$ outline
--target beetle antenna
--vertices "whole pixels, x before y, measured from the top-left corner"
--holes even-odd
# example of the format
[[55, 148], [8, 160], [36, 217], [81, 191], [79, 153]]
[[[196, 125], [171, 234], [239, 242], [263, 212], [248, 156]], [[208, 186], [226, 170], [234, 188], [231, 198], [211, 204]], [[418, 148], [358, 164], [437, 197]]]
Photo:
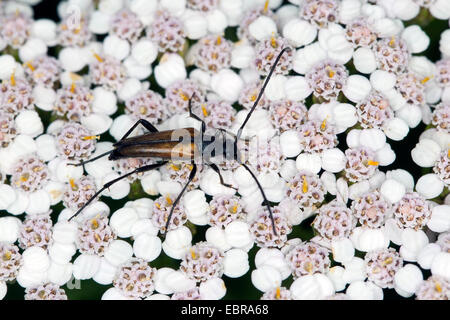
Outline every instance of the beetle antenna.
[[293, 50], [289, 47], [284, 47], [286, 48], [282, 49], [271, 68], [271, 69], [268, 75], [265, 80], [256, 100], [255, 101], [252, 107], [245, 120], [238, 131], [237, 135], [236, 136], [236, 140], [239, 140], [242, 134], [243, 129], [246, 124], [248, 121], [259, 102], [271, 77], [274, 72], [276, 67], [284, 52]]
[[67, 165], [78, 166], [84, 166], [84, 164], [91, 162], [92, 162], [109, 154], [113, 152], [115, 150], [113, 149], [97, 156], [86, 161], [81, 160], [79, 163], [70, 163]]
[[257, 178], [253, 172], [251, 170], [245, 163], [241, 163], [242, 166], [248, 171], [255, 181], [257, 185], [260, 190], [263, 197], [264, 203], [267, 207], [271, 221], [274, 235], [277, 236], [278, 236], [276, 229], [276, 227], [273, 215], [268, 199], [267, 199], [264, 191]]

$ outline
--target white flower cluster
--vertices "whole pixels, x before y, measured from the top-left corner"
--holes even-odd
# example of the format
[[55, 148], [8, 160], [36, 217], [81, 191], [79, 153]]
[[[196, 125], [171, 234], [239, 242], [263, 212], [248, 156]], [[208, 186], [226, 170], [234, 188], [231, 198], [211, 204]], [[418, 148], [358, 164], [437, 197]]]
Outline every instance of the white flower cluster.
[[[68, 299], [61, 287], [74, 280], [91, 280], [108, 287], [101, 299], [221, 299], [227, 294], [226, 279], [247, 276], [264, 299], [383, 299], [385, 289], [394, 289], [399, 296], [421, 299], [450, 299], [450, 41], [450, 28], [440, 34], [440, 61], [431, 61], [426, 55], [431, 39], [421, 27], [421, 13], [428, 14], [428, 20], [450, 20], [449, 0], [127, 0], [64, 0], [58, 6], [59, 21], [33, 18], [33, 5], [40, 1], [0, 1], [0, 262], [0, 300], [7, 296], [7, 284], [14, 280], [26, 290], [25, 299]], [[156, 159], [138, 158], [110, 160], [105, 156], [81, 166], [72, 166], [108, 152], [140, 118], [163, 130], [201, 126], [187, 111], [190, 97], [197, 116], [204, 119], [208, 130], [223, 129], [236, 135], [244, 122], [277, 55], [286, 47], [292, 48], [281, 57], [259, 103], [243, 131], [245, 159], [272, 206], [270, 215], [257, 184], [248, 171], [234, 160], [218, 165], [226, 187], [216, 170], [203, 163], [175, 209], [166, 233], [166, 223], [174, 201], [188, 180], [193, 164], [170, 162], [157, 170], [133, 174], [109, 187], [101, 195], [112, 199], [95, 199], [75, 219], [69, 220], [103, 185], [139, 167], [156, 163]], [[397, 154], [391, 146], [402, 142], [424, 124], [428, 125], [415, 146], [402, 145], [405, 154]], [[407, 157], [424, 170], [422, 176], [413, 177], [413, 170], [395, 161]], [[153, 266], [154, 262], [169, 259], [179, 268]], [[118, 199], [128, 200], [117, 209]], [[145, 132], [139, 127], [130, 136]], [[424, 279], [424, 270], [432, 274]]]

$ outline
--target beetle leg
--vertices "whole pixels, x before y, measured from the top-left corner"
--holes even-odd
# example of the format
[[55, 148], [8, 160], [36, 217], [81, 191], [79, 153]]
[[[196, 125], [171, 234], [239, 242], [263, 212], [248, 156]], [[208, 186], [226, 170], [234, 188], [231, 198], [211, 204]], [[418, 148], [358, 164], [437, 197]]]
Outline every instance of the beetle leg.
[[212, 163], [208, 163], [209, 166], [218, 174], [220, 179], [220, 183], [224, 186], [230, 188], [235, 189], [232, 185], [225, 183], [222, 175], [221, 174], [220, 170], [216, 164]]
[[197, 115], [192, 112], [192, 100], [193, 96], [189, 99], [188, 108], [189, 112], [189, 116], [201, 122], [202, 126], [201, 128], [202, 134], [203, 135], [205, 133], [206, 129], [206, 125], [204, 121], [205, 120], [200, 119]]
[[165, 226], [164, 235], [167, 233], [175, 207], [176, 207], [182, 196], [185, 191], [190, 183], [191, 183], [195, 176], [197, 171], [197, 166], [194, 162], [193, 165], [193, 167], [190, 174], [188, 178], [188, 181], [183, 188], [173, 203], [172, 207]]
[[242, 163], [241, 164], [251, 175], [255, 181], [257, 185], [260, 190], [264, 200], [264, 204], [267, 206], [272, 224], [273, 230], [274, 235], [277, 236], [277, 233], [275, 223], [270, 205], [264, 192], [264, 191], [259, 182], [254, 174], [246, 164]]
[[158, 129], [155, 127], [148, 121], [144, 119], [139, 119], [125, 134], [121, 139], [120, 141], [121, 141], [127, 138], [133, 131], [137, 126], [141, 124], [143, 126], [149, 131], [152, 132], [158, 132]]
[[106, 189], [107, 189], [117, 182], [135, 173], [139, 173], [149, 171], [160, 167], [166, 164], [168, 162], [166, 161], [140, 167], [117, 178], [112, 180], [107, 183], [88, 200], [75, 214], [68, 219], [68, 221], [69, 221], [78, 215], [84, 209], [96, 198]]

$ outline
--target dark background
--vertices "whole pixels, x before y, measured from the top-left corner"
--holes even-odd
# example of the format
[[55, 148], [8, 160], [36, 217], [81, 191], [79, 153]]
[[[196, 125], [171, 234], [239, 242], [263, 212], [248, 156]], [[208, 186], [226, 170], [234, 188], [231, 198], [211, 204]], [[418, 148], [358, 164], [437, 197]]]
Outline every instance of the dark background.
[[[416, 181], [425, 172], [412, 161], [410, 153], [412, 148], [418, 141], [419, 135], [425, 130], [425, 126], [422, 122], [418, 127], [411, 129], [407, 137], [402, 141], [398, 142], [392, 141], [388, 141], [397, 155], [397, 160], [391, 165], [382, 169], [384, 171], [401, 168], [408, 170], [414, 177]], [[227, 294], [225, 299], [259, 299], [262, 294], [252, 285], [250, 277], [251, 271], [254, 267], [254, 256], [258, 249], [256, 246], [249, 252], [250, 267], [250, 271], [243, 277], [236, 279], [231, 279], [224, 276], [227, 288]], [[440, 60], [439, 43], [440, 34], [448, 27], [448, 22], [432, 19], [425, 10], [417, 18], [412, 21], [406, 22], [405, 25], [415, 24], [419, 24], [430, 37], [431, 42], [429, 47], [425, 54], [430, 60], [435, 61]], [[100, 299], [102, 294], [111, 286], [102, 286], [91, 280], [80, 281], [80, 289], [70, 289], [64, 286], [69, 299]], [[45, 0], [34, 7], [34, 19], [47, 18], [58, 22], [57, 9], [58, 0]], [[312, 219], [308, 219], [299, 226], [295, 227], [294, 231], [289, 238], [299, 237], [305, 240], [309, 239], [313, 236], [313, 232], [310, 226]], [[179, 263], [168, 257], [162, 252], [161, 256], [150, 264], [154, 267], [169, 267], [178, 268]], [[5, 299], [23, 299], [24, 293], [24, 289], [17, 284], [8, 284], [8, 293]], [[109, 200], [108, 203], [111, 207], [111, 212], [123, 206], [126, 200], [118, 201]], [[394, 290], [384, 290], [385, 299], [397, 299], [402, 298], [396, 294]], [[201, 241], [204, 233], [204, 228], [199, 228], [196, 236], [194, 237], [194, 241]], [[339, 135], [339, 146], [345, 151], [345, 134]], [[227, 36], [235, 37], [236, 28], [230, 28], [226, 31]], [[289, 287], [292, 280], [287, 279], [283, 283], [284, 286]], [[50, 121], [49, 115], [43, 114], [44, 123]], [[428, 276], [429, 272], [424, 272], [424, 278]], [[153, 89], [154, 79], [150, 79]], [[105, 137], [101, 139], [112, 139], [109, 136]], [[53, 212], [59, 213], [58, 207]], [[364, 253], [358, 253], [358, 255], [363, 257]], [[55, 49], [50, 49], [50, 54]]]

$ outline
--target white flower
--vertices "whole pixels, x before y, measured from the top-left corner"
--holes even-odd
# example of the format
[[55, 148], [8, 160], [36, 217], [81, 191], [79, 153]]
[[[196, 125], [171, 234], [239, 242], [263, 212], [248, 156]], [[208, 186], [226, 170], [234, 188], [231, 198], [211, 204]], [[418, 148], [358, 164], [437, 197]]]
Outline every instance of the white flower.
[[273, 267], [266, 265], [264, 265], [259, 268], [253, 270], [251, 275], [252, 283], [259, 291], [265, 292], [272, 289], [281, 286], [282, 277], [279, 271]]
[[282, 280], [286, 279], [291, 274], [291, 270], [286, 261], [284, 255], [279, 249], [273, 248], [261, 248], [257, 253], [255, 257], [255, 265], [257, 269], [263, 266], [269, 266], [273, 267], [279, 271], [282, 277]]
[[438, 205], [433, 207], [432, 212], [430, 219], [427, 224], [428, 228], [435, 232], [442, 232], [449, 231], [450, 229], [450, 205]]
[[185, 67], [184, 60], [177, 54], [172, 54], [166, 53], [160, 60], [159, 64], [154, 69], [155, 78], [158, 83], [161, 87], [166, 88], [178, 80], [185, 79], [187, 75]]
[[432, 199], [440, 195], [444, 189], [445, 186], [443, 181], [435, 174], [427, 174], [419, 178], [419, 179], [416, 184], [416, 191], [422, 195], [427, 199]]
[[73, 275], [75, 279], [84, 280], [92, 278], [95, 275], [99, 268], [101, 263], [101, 259], [99, 256], [95, 255], [86, 254], [82, 254], [76, 258], [73, 264]]
[[402, 245], [400, 249], [400, 253], [405, 261], [415, 262], [419, 253], [428, 243], [428, 239], [425, 233], [421, 230], [416, 231], [410, 228], [408, 228], [402, 231]]
[[184, 27], [184, 31], [188, 38], [196, 40], [206, 36], [207, 32], [208, 25], [208, 21], [206, 17], [200, 12], [187, 9], [189, 10], [185, 10], [181, 18], [183, 22]]
[[113, 287], [111, 288], [110, 288], [104, 292], [101, 298], [101, 300], [131, 300], [133, 299], [123, 294], [123, 292], [118, 289], [114, 287]]
[[355, 253], [355, 249], [350, 239], [346, 238], [341, 238], [343, 239], [333, 240], [331, 243], [332, 252], [334, 260], [341, 263], [345, 263], [349, 261], [353, 258]]
[[22, 268], [28, 271], [38, 273], [45, 273], [50, 265], [50, 260], [48, 255], [45, 249], [40, 247], [34, 246], [26, 249], [22, 254], [23, 262]]
[[332, 295], [335, 293], [333, 282], [326, 276], [317, 272], [316, 274], [312, 275], [301, 276], [292, 283], [290, 289], [293, 299], [298, 300], [320, 300]]
[[263, 15], [259, 17], [249, 25], [248, 29], [251, 36], [257, 40], [260, 41], [264, 39], [268, 38], [277, 32], [277, 27], [274, 21], [270, 18], [266, 16]]
[[138, 220], [138, 216], [136, 210], [129, 208], [125, 207], [114, 212], [111, 216], [110, 221], [110, 225], [114, 231], [118, 236], [122, 238], [126, 238], [131, 236], [131, 229], [134, 224]]
[[175, 259], [181, 259], [186, 251], [191, 247], [192, 235], [190, 231], [187, 227], [183, 226], [168, 232], [164, 241], [162, 245], [162, 248], [167, 255]]
[[103, 256], [100, 261], [100, 265], [97, 271], [92, 278], [94, 281], [100, 284], [105, 285], [111, 284], [116, 276], [118, 271], [118, 267], [111, 265]]
[[133, 251], [135, 256], [149, 262], [155, 260], [160, 254], [162, 247], [161, 241], [159, 237], [150, 235], [146, 233], [139, 234], [134, 240], [133, 247]]
[[447, 279], [447, 280], [450, 279], [450, 253], [446, 252], [441, 252], [437, 254], [436, 254], [431, 265], [431, 274], [441, 276]]
[[225, 295], [227, 290], [224, 281], [220, 278], [212, 278], [200, 283], [199, 289], [202, 299], [211, 300], [217, 300], [222, 299]]
[[42, 40], [38, 38], [31, 38], [27, 40], [27, 41], [24, 45], [20, 47], [19, 52], [19, 56], [21, 60], [25, 62], [33, 60], [33, 59], [42, 55], [45, 55], [47, 51], [47, 47], [46, 43]]
[[60, 286], [62, 286], [68, 282], [69, 282], [72, 276], [73, 269], [73, 265], [71, 263], [61, 264], [56, 263], [52, 261], [49, 268], [48, 267], [47, 276], [49, 281]]
[[224, 265], [224, 275], [231, 278], [238, 278], [242, 276], [248, 272], [250, 268], [248, 259], [248, 255], [246, 251], [239, 249], [232, 249], [225, 252]]
[[253, 239], [250, 232], [248, 224], [244, 222], [240, 221], [234, 221], [225, 227], [225, 235], [227, 243], [236, 248], [243, 248], [248, 246], [253, 243]]
[[73, 256], [76, 252], [76, 248], [74, 244], [72, 243], [68, 244], [57, 242], [55, 242], [51, 244], [48, 249], [49, 255], [53, 263], [54, 262], [58, 264], [63, 265], [64, 265], [70, 262]]
[[371, 91], [372, 87], [368, 79], [360, 75], [350, 75], [347, 79], [347, 81], [342, 91], [347, 98], [351, 101], [356, 103], [364, 99]]
[[409, 297], [413, 295], [416, 291], [418, 287], [423, 280], [423, 276], [421, 270], [416, 266], [412, 264], [407, 264], [396, 272], [394, 279], [394, 288], [398, 294], [404, 297]]
[[369, 281], [357, 281], [351, 283], [347, 289], [346, 294], [353, 300], [383, 300], [383, 292], [381, 288]]
[[164, 279], [165, 284], [169, 287], [172, 292], [183, 292], [191, 289], [195, 287], [197, 285], [196, 284], [195, 280], [189, 279], [186, 274], [179, 270], [178, 271], [172, 272], [165, 276]]
[[308, 45], [313, 42], [316, 37], [318, 32], [316, 28], [309, 23], [303, 20], [299, 19], [290, 19], [284, 26], [282, 30], [283, 36], [291, 42], [295, 47], [299, 47]]
[[422, 248], [417, 256], [417, 261], [421, 268], [424, 269], [430, 269], [432, 265], [432, 263], [434, 259], [439, 252], [441, 252], [441, 248], [438, 244], [434, 243], [431, 243]]
[[214, 92], [218, 94], [221, 99], [233, 103], [237, 100], [242, 89], [244, 84], [240, 76], [230, 69], [222, 69], [211, 77], [211, 88]]
[[7, 292], [7, 286], [5, 281], [0, 281], [0, 300], [1, 300], [6, 296]]
[[133, 250], [132, 246], [128, 243], [122, 240], [115, 240], [110, 243], [109, 247], [105, 250], [105, 254], [104, 256], [107, 261], [111, 264], [117, 266], [124, 263], [129, 260], [132, 256], [133, 254]]

